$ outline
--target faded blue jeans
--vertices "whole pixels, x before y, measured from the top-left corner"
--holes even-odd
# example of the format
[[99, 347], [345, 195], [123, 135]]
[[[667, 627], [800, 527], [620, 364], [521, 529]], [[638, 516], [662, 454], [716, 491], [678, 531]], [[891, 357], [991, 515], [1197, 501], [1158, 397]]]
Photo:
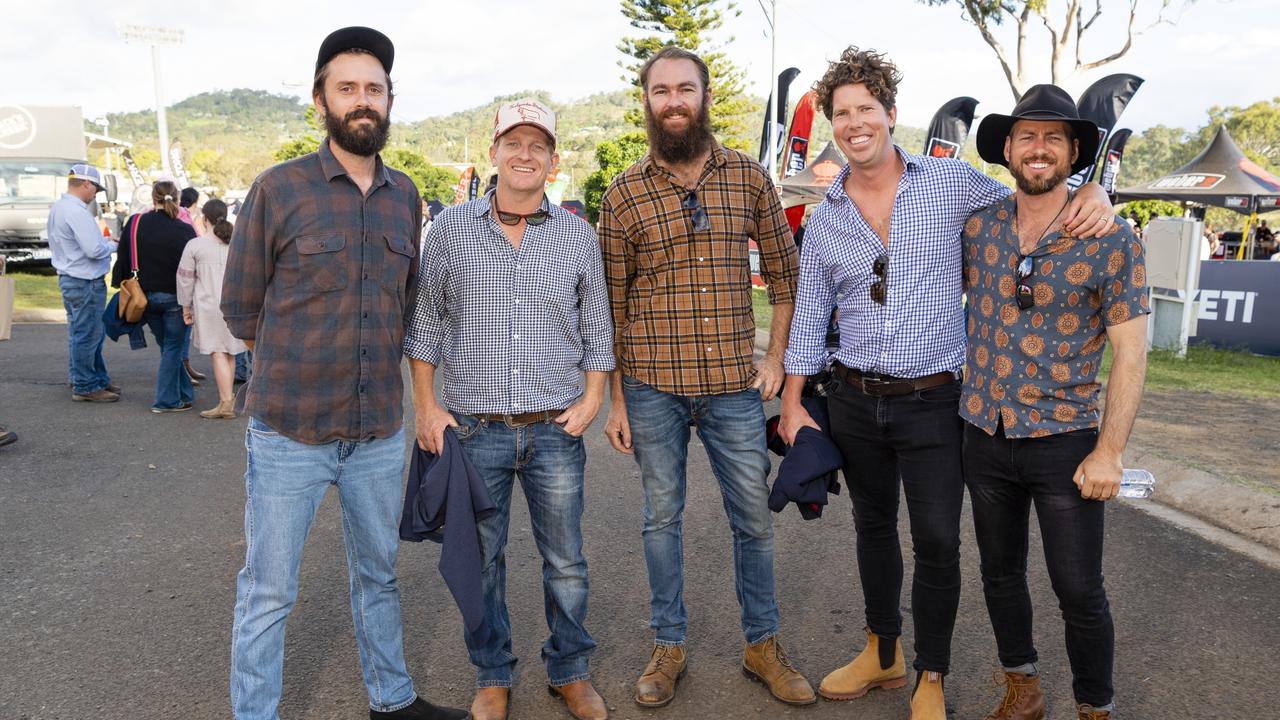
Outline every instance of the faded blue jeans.
[[106, 285], [103, 277], [87, 280], [59, 274], [58, 283], [67, 316], [69, 371], [69, 378], [75, 394], [86, 395], [108, 386], [110, 382], [103, 360], [102, 351], [105, 335], [102, 319], [106, 301]]
[[551, 686], [560, 686], [588, 678], [589, 657], [597, 645], [584, 626], [588, 608], [588, 572], [582, 549], [583, 480], [586, 455], [583, 439], [571, 436], [554, 423], [547, 421], [517, 427], [456, 413], [459, 427], [453, 429], [471, 462], [485, 482], [497, 510], [478, 524], [483, 562], [482, 588], [484, 593], [486, 638], [478, 639], [464, 632], [471, 662], [477, 669], [477, 687], [511, 687], [517, 658], [512, 651], [511, 629], [505, 597], [506, 581], [505, 553], [514, 480], [518, 478], [528, 506], [534, 541], [542, 557], [542, 575], [544, 611], [550, 634], [540, 651]]
[[405, 447], [402, 429], [391, 437], [360, 442], [334, 441], [318, 445], [304, 444], [281, 435], [255, 418], [250, 418], [246, 438], [247, 454], [245, 523], [246, 561], [237, 578], [237, 594], [232, 631], [230, 691], [233, 714], [237, 720], [278, 720], [277, 707], [281, 696], [286, 621], [297, 595], [297, 578], [303, 547], [317, 510], [329, 486], [336, 486], [341, 507], [349, 573], [350, 601], [361, 666], [371, 709], [392, 711], [410, 705], [417, 698], [404, 661], [399, 589], [395, 570], [402, 491]]
[[774, 582], [772, 517], [768, 507], [770, 461], [767, 455], [765, 419], [759, 391], [751, 389], [722, 395], [682, 396], [663, 392], [625, 375], [623, 385], [634, 451], [640, 468], [645, 497], [643, 534], [651, 595], [651, 625], [659, 644], [675, 645], [686, 641], [687, 614], [683, 601], [682, 515], [685, 501], [687, 456], [691, 422], [696, 427], [719, 483], [733, 538], [736, 595], [741, 609], [741, 628], [748, 643], [757, 644], [778, 632], [778, 614]]

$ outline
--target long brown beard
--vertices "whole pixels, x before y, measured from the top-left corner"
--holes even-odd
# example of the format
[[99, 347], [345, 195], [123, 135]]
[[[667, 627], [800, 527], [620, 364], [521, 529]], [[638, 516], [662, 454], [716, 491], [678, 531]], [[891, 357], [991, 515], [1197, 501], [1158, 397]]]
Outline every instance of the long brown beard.
[[[680, 164], [695, 159], [707, 151], [715, 141], [709, 114], [709, 105], [705, 100], [685, 130], [679, 133], [668, 132], [662, 125], [662, 119], [655, 117], [647, 101], [644, 104], [647, 133], [651, 152], [666, 162]], [[672, 117], [684, 114], [683, 112], [668, 112], [664, 117]]]
[[[350, 111], [340, 119], [330, 112], [325, 104], [324, 120], [330, 138], [340, 147], [356, 156], [371, 157], [381, 151], [388, 141], [390, 126], [389, 116], [384, 116], [371, 108], [360, 108]], [[348, 124], [359, 118], [367, 118], [373, 120], [375, 124], [372, 128], [360, 127], [352, 127]]]

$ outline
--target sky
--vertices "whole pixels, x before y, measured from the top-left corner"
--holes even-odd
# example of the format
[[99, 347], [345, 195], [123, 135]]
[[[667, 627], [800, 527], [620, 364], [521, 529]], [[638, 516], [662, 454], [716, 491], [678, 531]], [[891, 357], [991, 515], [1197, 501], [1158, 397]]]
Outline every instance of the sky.
[[[81, 105], [87, 117], [156, 107], [150, 49], [124, 43], [117, 29], [119, 22], [182, 28], [184, 43], [160, 49], [162, 89], [167, 104], [204, 91], [245, 87], [300, 96], [308, 95], [318, 44], [329, 31], [347, 25], [369, 25], [388, 34], [398, 49], [392, 75], [397, 90], [393, 120], [413, 121], [479, 106], [500, 95], [542, 88], [560, 102], [624, 88], [618, 39], [641, 33], [628, 25], [615, 0], [456, 0], [384, 0], [379, 3], [285, 0], [221, 0], [211, 3], [160, 3], [131, 0], [97, 3], [7, 2], [0, 28], [0, 66], [7, 81], [0, 90], [0, 104]], [[978, 114], [1009, 111], [1014, 102], [994, 54], [954, 5], [938, 8], [907, 0], [777, 0], [777, 68], [800, 68], [792, 99], [818, 79], [828, 63], [850, 43], [888, 53], [905, 76], [898, 96], [899, 123], [923, 128], [942, 102], [965, 94], [979, 99]], [[1136, 25], [1146, 29], [1123, 59], [1063, 83], [1073, 97], [1107, 73], [1130, 72], [1146, 79], [1120, 123], [1139, 132], [1155, 124], [1198, 129], [1211, 105], [1246, 105], [1280, 95], [1280, 18], [1273, 0], [1203, 0], [1175, 8], [1176, 25], [1151, 26], [1159, 0], [1138, 0], [1145, 4]], [[763, 98], [769, 91], [771, 42], [761, 0], [738, 0], [739, 12], [715, 38], [747, 74], [749, 90]], [[1104, 14], [1084, 45], [1085, 60], [1109, 54], [1122, 44], [1126, 1], [1101, 0]], [[1030, 36], [1029, 57], [1040, 59], [1036, 81], [1048, 82], [1046, 33], [1037, 26]], [[1049, 0], [1056, 10], [1064, 0]]]

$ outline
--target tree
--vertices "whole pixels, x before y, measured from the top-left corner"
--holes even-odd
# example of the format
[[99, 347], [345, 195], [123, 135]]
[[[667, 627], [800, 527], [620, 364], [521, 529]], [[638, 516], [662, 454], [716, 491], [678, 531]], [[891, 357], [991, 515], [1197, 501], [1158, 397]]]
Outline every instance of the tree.
[[597, 146], [595, 156], [599, 169], [590, 175], [583, 184], [583, 199], [589, 222], [594, 225], [598, 222], [600, 205], [604, 192], [615, 177], [644, 156], [648, 149], [647, 135], [640, 132], [632, 132], [623, 135], [615, 140], [604, 141]]
[[307, 132], [300, 137], [292, 139], [284, 143], [274, 152], [273, 156], [276, 161], [281, 162], [308, 154], [318, 150], [321, 138], [325, 131], [315, 109], [314, 105], [308, 105], [305, 112], [305, 116], [308, 126]]
[[383, 161], [387, 166], [401, 171], [408, 175], [416, 185], [423, 200], [435, 199], [447, 204], [452, 202], [459, 176], [449, 169], [431, 165], [421, 154], [405, 148], [394, 148], [382, 152]]
[[1208, 110], [1209, 122], [1199, 133], [1200, 145], [1207, 145], [1220, 125], [1225, 125], [1232, 138], [1243, 152], [1257, 163], [1272, 170], [1280, 169], [1280, 96], [1268, 101], [1260, 101], [1246, 107], [1232, 106], [1226, 108], [1215, 106]]
[[[996, 55], [1016, 102], [1034, 82], [1035, 73], [1027, 65], [1028, 36], [1032, 25], [1039, 21], [1048, 32], [1050, 82], [1060, 86], [1070, 77], [1108, 64], [1124, 56], [1132, 47], [1135, 36], [1162, 23], [1173, 23], [1164, 16], [1173, 4], [1186, 5], [1195, 0], [1123, 0], [1127, 9], [1124, 43], [1112, 53], [1091, 61], [1082, 59], [1081, 46], [1086, 34], [1095, 27], [1103, 12], [1103, 0], [1065, 0], [1065, 6], [1055, 13], [1050, 6], [1053, 0], [916, 0], [931, 6], [958, 5], [963, 18], [974, 25]], [[1135, 32], [1140, 6], [1159, 6], [1156, 15], [1148, 28]], [[1012, 54], [996, 36], [997, 30], [1010, 20], [1013, 28], [1014, 50]]]
[[[726, 146], [746, 150], [753, 141], [750, 130], [750, 119], [754, 117], [752, 105], [744, 90], [745, 73], [733, 63], [721, 49], [725, 45], [712, 43], [709, 35], [723, 26], [725, 12], [740, 15], [735, 2], [718, 0], [621, 0], [622, 12], [633, 27], [652, 34], [641, 37], [624, 38], [617, 47], [629, 57], [618, 64], [629, 72], [621, 78], [631, 83], [636, 100], [643, 102], [638, 71], [650, 57], [664, 47], [673, 44], [697, 54], [707, 63], [710, 72], [713, 101], [711, 119], [714, 132]], [[636, 127], [644, 128], [644, 117], [642, 107], [628, 111], [627, 117]], [[733, 42], [730, 36], [724, 43]]]

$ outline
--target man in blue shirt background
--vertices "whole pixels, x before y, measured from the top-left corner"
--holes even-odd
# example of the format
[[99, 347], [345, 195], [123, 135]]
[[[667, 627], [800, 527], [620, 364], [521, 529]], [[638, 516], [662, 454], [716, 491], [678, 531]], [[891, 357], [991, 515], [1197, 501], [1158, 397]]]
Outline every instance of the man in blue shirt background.
[[77, 164], [70, 169], [67, 191], [50, 209], [47, 225], [48, 242], [67, 316], [69, 343], [69, 374], [73, 401], [114, 402], [119, 399], [119, 388], [111, 384], [102, 356], [104, 330], [101, 318], [106, 302], [105, 277], [118, 244], [104, 236], [89, 208], [97, 194], [105, 189], [99, 171], [91, 165]]

